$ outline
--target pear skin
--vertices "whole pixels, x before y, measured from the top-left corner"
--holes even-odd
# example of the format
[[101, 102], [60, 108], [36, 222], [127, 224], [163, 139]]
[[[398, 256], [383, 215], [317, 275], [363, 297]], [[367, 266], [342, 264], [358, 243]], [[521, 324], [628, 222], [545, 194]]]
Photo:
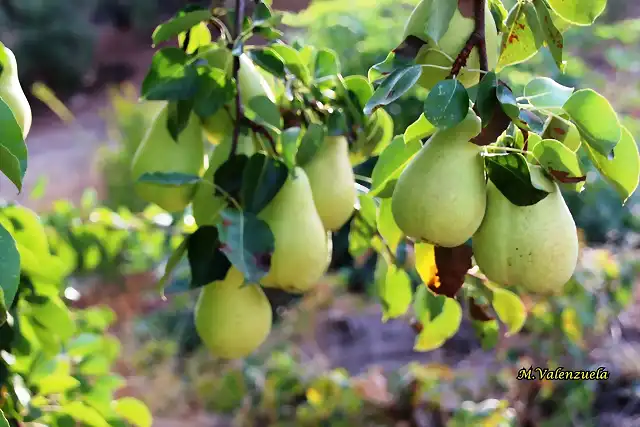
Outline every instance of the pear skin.
[[[232, 136], [228, 136], [224, 141], [215, 146], [210, 158], [209, 165], [202, 179], [198, 184], [192, 203], [192, 209], [195, 222], [198, 226], [211, 225], [217, 225], [220, 219], [220, 213], [227, 207], [228, 203], [224, 197], [215, 195], [215, 188], [213, 182], [215, 172], [229, 157], [231, 150], [232, 140]], [[255, 148], [252, 136], [240, 134], [238, 141], [237, 153], [246, 155], [249, 157], [255, 153]]]
[[[132, 161], [132, 177], [136, 180], [145, 173], [160, 172], [168, 173], [173, 172], [201, 176], [204, 168], [204, 144], [200, 122], [195, 114], [192, 114], [185, 129], [179, 135], [177, 143], [171, 136], [167, 128], [168, 108], [168, 103], [157, 115], [138, 148]], [[196, 186], [195, 184], [169, 186], [146, 182], [136, 182], [134, 187], [139, 196], [148, 202], [156, 204], [163, 209], [169, 212], [178, 212], [184, 210], [190, 202], [194, 194]]]
[[314, 203], [310, 184], [307, 176], [302, 168], [296, 167], [276, 196], [272, 200], [257, 216], [266, 222], [274, 235], [275, 245], [275, 250], [272, 256], [270, 270], [261, 282], [264, 286], [279, 288], [291, 293], [302, 293], [310, 289], [325, 273], [329, 265], [331, 254], [327, 239], [327, 235]]
[[350, 161], [348, 143], [346, 138], [342, 136], [326, 137], [318, 151], [309, 163], [303, 167], [309, 179], [316, 208], [326, 230], [336, 231], [342, 227], [352, 215], [357, 198], [357, 194], [355, 186], [355, 178]]
[[26, 139], [31, 127], [32, 121], [32, 111], [19, 80], [17, 62], [15, 56], [11, 50], [0, 43], [0, 59], [3, 55], [6, 59], [6, 63], [1, 64], [3, 68], [0, 72], [0, 97], [9, 107], [13, 113], [16, 120], [22, 131], [23, 138]]
[[[473, 17], [464, 17], [458, 7], [458, 0], [422, 0], [413, 11], [409, 18], [405, 27], [404, 37], [413, 36], [417, 37], [426, 43], [421, 48], [415, 60], [417, 64], [427, 64], [451, 68], [452, 60], [448, 57], [455, 59], [463, 48], [474, 30], [475, 25]], [[433, 8], [438, 7], [437, 2], [455, 2], [456, 6], [454, 14], [445, 33], [436, 44], [426, 31], [426, 23]], [[498, 58], [499, 42], [496, 25], [487, 2], [485, 10], [485, 33], [488, 65], [490, 70], [495, 68]], [[467, 71], [471, 69], [480, 69], [479, 53], [477, 47], [472, 50], [467, 61], [467, 65], [458, 76], [458, 80], [467, 88], [479, 83], [480, 75], [479, 71]], [[447, 78], [449, 70], [430, 67], [425, 67], [417, 84], [430, 91], [436, 83]]]
[[470, 108], [467, 116], [461, 123], [449, 129], [437, 131], [425, 144], [402, 172], [396, 184], [392, 198], [392, 212], [397, 225], [407, 236], [445, 247], [454, 247], [464, 244], [480, 226], [486, 208], [486, 185], [484, 175], [484, 163], [480, 153], [482, 148], [468, 141], [480, 133], [481, 121]]
[[561, 293], [565, 284], [570, 280], [578, 262], [579, 246], [576, 225], [557, 185], [553, 183], [554, 191], [533, 206], [517, 206], [512, 204], [490, 180], [487, 189], [487, 208], [484, 220], [472, 240], [474, 257], [481, 271], [492, 281], [500, 285], [519, 285], [533, 294], [556, 294]]
[[227, 359], [238, 359], [249, 355], [265, 342], [271, 330], [272, 324], [272, 311], [269, 301], [260, 286], [255, 284], [244, 284], [244, 278], [241, 272], [235, 268], [231, 266], [224, 280], [211, 283], [202, 288], [195, 307], [195, 323], [196, 329], [203, 342], [210, 352], [216, 356]]
[[[240, 96], [243, 104], [247, 105], [253, 97], [264, 96], [275, 103], [275, 94], [264, 77], [260, 73], [247, 54], [240, 55], [240, 68], [238, 72], [238, 77], [240, 88]], [[233, 118], [226, 109], [222, 108], [207, 118], [203, 122], [203, 127], [208, 140], [213, 144], [218, 144], [228, 135], [232, 133], [233, 129]], [[229, 76], [232, 76], [233, 61], [233, 57], [230, 51], [222, 46], [211, 50], [205, 57], [211, 66], [217, 67], [226, 71]], [[232, 102], [233, 115], [235, 113], [235, 102]]]

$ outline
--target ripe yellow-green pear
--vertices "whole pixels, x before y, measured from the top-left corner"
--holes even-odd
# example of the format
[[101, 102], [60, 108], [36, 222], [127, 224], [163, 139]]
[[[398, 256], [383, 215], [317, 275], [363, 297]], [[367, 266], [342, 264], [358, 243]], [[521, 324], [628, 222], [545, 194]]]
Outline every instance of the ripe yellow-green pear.
[[470, 108], [467, 115], [461, 123], [449, 129], [437, 131], [425, 144], [402, 172], [396, 184], [392, 197], [392, 212], [397, 225], [407, 236], [444, 247], [454, 247], [464, 244], [478, 228], [484, 215], [486, 204], [486, 185], [484, 175], [484, 164], [480, 152], [482, 148], [468, 141], [478, 135], [481, 129], [481, 121]]
[[[536, 204], [529, 206], [517, 206], [511, 203], [490, 180], [487, 189], [487, 208], [484, 220], [472, 240], [474, 256], [481, 271], [492, 281], [500, 285], [520, 285], [531, 293], [546, 294], [556, 294], [561, 292], [573, 273], [577, 264], [579, 247], [576, 225], [557, 185], [545, 177], [541, 177], [549, 182], [554, 191]], [[537, 173], [535, 167], [531, 173]]]
[[[195, 221], [198, 226], [211, 225], [216, 225], [220, 218], [221, 211], [226, 208], [228, 203], [224, 197], [215, 195], [215, 188], [213, 182], [215, 172], [229, 157], [231, 151], [232, 141], [232, 135], [229, 135], [219, 144], [215, 146], [210, 158], [209, 165], [202, 179], [198, 184], [192, 203], [192, 211]], [[241, 133], [238, 140], [237, 154], [243, 154], [251, 157], [255, 152], [255, 147], [252, 137]]]
[[[415, 60], [417, 64], [442, 66], [450, 69], [442, 69], [431, 67], [423, 67], [423, 72], [417, 84], [429, 90], [438, 82], [446, 78], [449, 74], [452, 63], [461, 51], [474, 30], [475, 24], [473, 17], [465, 17], [458, 8], [458, 0], [422, 0], [413, 11], [409, 18], [405, 27], [404, 38], [412, 35], [427, 43], [421, 47]], [[434, 9], [444, 7], [444, 2], [455, 3], [455, 11], [446, 31], [437, 43], [427, 34], [427, 22]], [[487, 1], [485, 12], [485, 30], [487, 57], [489, 69], [494, 69], [497, 63], [499, 46], [499, 42], [496, 26]], [[476, 71], [468, 71], [467, 69], [479, 70], [480, 66], [478, 49], [475, 47], [468, 58], [467, 65], [458, 76], [459, 81], [466, 87], [471, 87], [479, 82], [480, 74]]]
[[349, 151], [347, 139], [343, 136], [326, 137], [311, 161], [303, 167], [309, 179], [316, 208], [326, 230], [335, 231], [339, 229], [347, 222], [354, 210], [354, 206], [357, 199], [357, 194], [355, 186], [355, 178], [349, 157]]
[[2, 69], [0, 71], [0, 97], [8, 106], [12, 111], [18, 124], [22, 130], [23, 138], [26, 139], [31, 127], [32, 121], [32, 111], [19, 81], [17, 63], [15, 56], [12, 51], [0, 42], [0, 64]]
[[241, 272], [235, 268], [231, 266], [224, 280], [211, 283], [202, 288], [195, 309], [195, 325], [198, 333], [206, 347], [216, 356], [227, 359], [233, 359], [242, 358], [250, 354], [264, 343], [270, 332], [272, 325], [272, 310], [269, 302], [261, 287], [255, 284], [244, 284], [244, 278]]
[[265, 286], [283, 289], [292, 293], [302, 293], [310, 289], [325, 273], [329, 265], [331, 254], [327, 239], [327, 235], [314, 203], [308, 177], [302, 168], [296, 167], [276, 196], [271, 201], [257, 216], [267, 223], [273, 233], [275, 242], [275, 250], [272, 256], [270, 271], [260, 282]]
[[[240, 68], [238, 72], [238, 84], [240, 88], [240, 96], [243, 104], [247, 105], [253, 97], [263, 96], [275, 103], [276, 99], [272, 89], [264, 77], [262, 76], [257, 68], [246, 54], [240, 55]], [[233, 122], [232, 117], [227, 110], [222, 108], [212, 115], [203, 121], [204, 131], [209, 141], [214, 144], [220, 143], [225, 137], [233, 131]], [[231, 77], [233, 69], [233, 56], [229, 50], [225, 47], [217, 47], [212, 49], [204, 57], [211, 66], [223, 69]], [[235, 114], [235, 102], [232, 102], [232, 114]]]
[[135, 153], [132, 163], [132, 176], [135, 181], [134, 187], [139, 196], [148, 202], [156, 204], [163, 209], [169, 212], [178, 212], [184, 210], [190, 202], [195, 192], [195, 184], [177, 185], [170, 186], [146, 182], [137, 182], [137, 179], [146, 173], [161, 172], [168, 173], [173, 172], [201, 176], [204, 168], [204, 144], [202, 136], [202, 128], [196, 115], [192, 114], [185, 129], [179, 134], [177, 143], [172, 137], [167, 128], [168, 108], [168, 103], [157, 115]]

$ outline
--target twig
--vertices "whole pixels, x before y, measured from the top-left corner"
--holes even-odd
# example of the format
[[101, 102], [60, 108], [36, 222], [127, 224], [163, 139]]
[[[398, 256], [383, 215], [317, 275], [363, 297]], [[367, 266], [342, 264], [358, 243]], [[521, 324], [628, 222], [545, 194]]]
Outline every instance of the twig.
[[[235, 98], [236, 106], [236, 119], [232, 143], [231, 153], [232, 157], [236, 153], [237, 149], [240, 132], [240, 127], [241, 119], [244, 115], [243, 106], [241, 100], [241, 93], [240, 84], [238, 78], [240, 66], [240, 58], [238, 55], [234, 55], [233, 72], [233, 76], [236, 83], [236, 94]], [[242, 32], [242, 25], [244, 16], [244, 0], [235, 0], [235, 34], [236, 38], [239, 38]]]
[[486, 0], [475, 0], [474, 16], [475, 26], [474, 30], [467, 41], [465, 45], [459, 54], [453, 64], [449, 78], [452, 78], [458, 75], [463, 67], [466, 66], [467, 61], [474, 47], [478, 48], [480, 56], [480, 71], [488, 71], [488, 63], [486, 47], [485, 32], [485, 14]]

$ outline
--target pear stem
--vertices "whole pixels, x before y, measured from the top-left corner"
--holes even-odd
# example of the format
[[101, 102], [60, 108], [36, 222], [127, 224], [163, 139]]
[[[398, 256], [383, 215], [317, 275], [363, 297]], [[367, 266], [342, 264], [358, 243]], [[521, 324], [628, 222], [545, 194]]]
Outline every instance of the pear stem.
[[470, 36], [462, 50], [461, 50], [453, 64], [449, 78], [452, 78], [458, 75], [463, 67], [466, 66], [467, 61], [474, 47], [478, 48], [480, 56], [480, 71], [488, 71], [488, 61], [486, 48], [485, 31], [485, 16], [486, 0], [475, 0], [474, 16], [475, 26], [474, 30]]
[[[241, 100], [241, 91], [238, 79], [240, 64], [240, 59], [239, 55], [233, 55], [233, 76], [236, 83], [236, 92], [235, 96], [236, 110], [236, 119], [234, 129], [231, 151], [231, 156], [236, 155], [239, 138], [241, 118], [244, 116], [243, 106]], [[242, 32], [242, 25], [244, 18], [244, 0], [235, 0], [235, 35], [238, 40]], [[240, 49], [242, 50], [242, 45], [240, 45]]]

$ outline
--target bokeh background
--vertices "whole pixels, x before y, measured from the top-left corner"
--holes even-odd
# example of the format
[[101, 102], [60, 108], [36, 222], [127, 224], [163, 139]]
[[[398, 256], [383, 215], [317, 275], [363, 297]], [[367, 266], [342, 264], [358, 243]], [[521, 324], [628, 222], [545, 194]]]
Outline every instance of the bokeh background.
[[[6, 178], [0, 177], [0, 198], [33, 207], [48, 224], [71, 233], [79, 227], [92, 238], [74, 240], [74, 248], [83, 260], [64, 293], [72, 307], [107, 306], [116, 316], [110, 330], [123, 344], [117, 370], [128, 382], [121, 394], [134, 395], [149, 404], [158, 426], [303, 425], [394, 425], [455, 426], [472, 425], [469, 402], [486, 403], [475, 412], [508, 418], [511, 409], [519, 414], [521, 424], [490, 424], [484, 425], [579, 426], [597, 425], [640, 426], [640, 399], [636, 382], [640, 375], [640, 309], [636, 289], [639, 268], [640, 196], [637, 192], [623, 207], [616, 193], [593, 171], [589, 171], [587, 191], [564, 195], [582, 233], [582, 259], [565, 298], [528, 305], [530, 313], [523, 334], [494, 343], [496, 332], [488, 330], [478, 336], [477, 325], [468, 323], [443, 348], [423, 355], [412, 351], [415, 334], [406, 318], [382, 323], [375, 296], [375, 255], [352, 259], [347, 250], [348, 225], [335, 236], [332, 270], [315, 292], [301, 299], [273, 293], [269, 296], [276, 307], [278, 324], [267, 345], [245, 362], [217, 361], [202, 348], [191, 323], [195, 293], [178, 293], [162, 301], [154, 288], [170, 248], [166, 240], [167, 215], [141, 201], [131, 190], [129, 163], [158, 105], [138, 102], [138, 90], [154, 52], [149, 34], [186, 3], [178, 0], [0, 0], [0, 38], [17, 56], [21, 81], [34, 109], [34, 124], [28, 140], [29, 165], [24, 192], [18, 195]], [[560, 75], [545, 48], [526, 64], [508, 68], [503, 76], [517, 93], [533, 74], [545, 75], [575, 88], [591, 87], [608, 98], [636, 139], [640, 142], [640, 2], [609, 0], [606, 13], [592, 26], [572, 29], [564, 36], [568, 68]], [[403, 25], [417, 0], [273, 0], [274, 9], [289, 11], [282, 28], [286, 38], [336, 50], [344, 75], [363, 74], [402, 41]], [[607, 366], [613, 373], [608, 381], [522, 383], [514, 380], [518, 368], [532, 364], [585, 370], [589, 366]], [[416, 89], [386, 108], [393, 118], [399, 134], [420, 115], [425, 94]], [[125, 231], [94, 225], [95, 212], [117, 213]], [[375, 161], [360, 166], [359, 175], [369, 174]], [[188, 278], [177, 275], [175, 289]], [[507, 9], [516, 1], [504, 0]]]

